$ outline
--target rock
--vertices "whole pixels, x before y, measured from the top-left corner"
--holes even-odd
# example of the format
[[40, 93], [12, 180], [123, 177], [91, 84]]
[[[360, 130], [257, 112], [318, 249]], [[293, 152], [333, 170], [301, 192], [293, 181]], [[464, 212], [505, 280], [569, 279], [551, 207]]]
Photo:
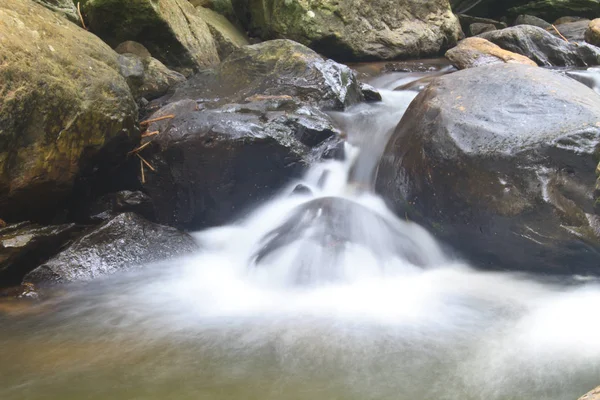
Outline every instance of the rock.
[[530, 25], [539, 27], [543, 29], [553, 28], [552, 27], [552, 25], [546, 21], [540, 18], [534, 16], [528, 15], [519, 15], [516, 19], [513, 25], [517, 26], [518, 25]]
[[425, 224], [437, 237], [453, 246], [479, 267], [564, 274], [600, 274], [600, 242], [597, 235], [600, 227], [600, 216], [593, 214], [593, 193], [600, 135], [600, 96], [580, 83], [554, 71], [517, 64], [503, 64], [464, 70], [437, 79], [412, 102], [387, 146], [378, 169], [376, 188], [402, 217]]
[[372, 86], [365, 83], [361, 83], [360, 85], [361, 91], [366, 102], [375, 102], [382, 101], [382, 97], [378, 90]]
[[133, 54], [144, 60], [148, 59], [152, 57], [151, 53], [140, 43], [133, 41], [126, 41], [119, 44], [115, 49], [118, 54]]
[[564, 16], [574, 16], [590, 18], [600, 17], [600, 1], [596, 0], [535, 0], [524, 2], [525, 4], [511, 8], [508, 12], [515, 14], [525, 14], [534, 15], [549, 21], [555, 20]]
[[210, 9], [216, 12], [221, 15], [225, 16], [230, 22], [237, 26], [240, 25], [238, 18], [235, 12], [232, 4], [232, 0], [190, 0], [191, 4], [197, 7], [201, 7]]
[[197, 11], [206, 22], [216, 42], [219, 56], [222, 61], [224, 59], [230, 54], [237, 49], [250, 44], [247, 37], [227, 19], [223, 16], [212, 10], [200, 7], [198, 6]]
[[534, 66], [538, 66], [535, 62], [524, 56], [504, 50], [498, 46], [484, 39], [477, 37], [473, 37], [462, 40], [458, 45], [447, 52], [446, 56], [455, 67], [462, 69], [475, 67], [492, 64], [505, 63], [517, 63]]
[[600, 400], [600, 387], [597, 387], [597, 388], [591, 391], [585, 395], [579, 398], [579, 400]]
[[600, 49], [584, 43], [568, 43], [541, 28], [528, 25], [520, 25], [500, 30], [481, 34], [480, 37], [488, 40], [504, 49], [523, 55], [531, 59], [541, 66], [588, 66], [600, 64]]
[[6, 287], [19, 284], [24, 276], [52, 256], [59, 252], [60, 248], [82, 230], [74, 224], [68, 224], [53, 226], [42, 226], [35, 224], [24, 222], [5, 227], [0, 230], [0, 287]]
[[0, 216], [10, 222], [28, 219], [49, 220], [57, 207], [69, 196], [76, 178], [117, 163], [140, 137], [136, 126], [137, 108], [126, 82], [120, 75], [116, 53], [95, 36], [40, 5], [29, 0], [3, 0], [0, 6], [0, 135]]
[[460, 14], [464, 13], [468, 13], [471, 15], [482, 17], [498, 17], [507, 15], [510, 8], [527, 3], [530, 0], [450, 0], [452, 7], [455, 12]]
[[[560, 34], [570, 41], [579, 42], [585, 41], [584, 40], [585, 33], [589, 25], [590, 21], [585, 19], [575, 22], [565, 23], [555, 28], [560, 32]], [[546, 29], [552, 34], [560, 38], [561, 37], [552, 26]]]
[[340, 133], [333, 125], [329, 117], [312, 106], [303, 105], [289, 96], [254, 96], [242, 104], [230, 104], [214, 109], [198, 110], [197, 103], [193, 98], [169, 104], [153, 116], [176, 115], [173, 119], [153, 123], [148, 129], [161, 131], [155, 137], [152, 144], [143, 150], [143, 157], [151, 163], [156, 172], [147, 172], [144, 188], [152, 199], [157, 219], [161, 223], [187, 229], [197, 229], [203, 227], [223, 224], [233, 218], [246, 208], [266, 200], [291, 179], [300, 176], [312, 158], [316, 158], [332, 144], [340, 142]]
[[63, 15], [73, 22], [79, 22], [79, 18], [73, 0], [32, 0], [50, 9], [51, 10]]
[[192, 237], [173, 228], [159, 225], [147, 221], [133, 213], [125, 213], [117, 216], [82, 236], [60, 253], [25, 276], [24, 281], [28, 283], [39, 284], [48, 284], [89, 281], [121, 271], [125, 271], [169, 258], [185, 255], [197, 250], [198, 246]]
[[126, 53], [119, 56], [119, 62], [121, 75], [125, 77], [135, 99], [145, 98], [147, 100], [152, 100], [165, 94], [169, 88], [176, 84], [186, 80], [182, 74], [168, 69], [166, 66], [156, 59], [151, 57], [143, 59], [134, 54]]
[[451, 11], [448, 0], [428, 0], [426, 8], [421, 0], [372, 0], [367, 2], [355, 0], [341, 0], [333, 2], [328, 0], [301, 1], [277, 0], [238, 0], [233, 3], [237, 14], [250, 16], [243, 22], [250, 33], [264, 39], [285, 38], [297, 41], [328, 57], [341, 61], [376, 60], [384, 60], [400, 58], [421, 58], [439, 54], [456, 43], [460, 34], [460, 27], [457, 19]]
[[276, 96], [287, 95], [328, 110], [341, 110], [362, 100], [362, 93], [354, 72], [344, 65], [323, 58], [305, 46], [288, 40], [275, 40], [240, 48], [213, 70], [200, 73], [179, 86], [172, 97], [162, 100], [171, 102], [186, 99], [194, 99], [217, 106], [225, 104], [243, 102], [246, 98], [256, 95]]
[[503, 29], [507, 27], [506, 23], [487, 18], [476, 17], [464, 14], [458, 14], [457, 16], [461, 25], [463, 32], [470, 32], [470, 26], [475, 23], [486, 24], [490, 24], [494, 25], [496, 29]]
[[470, 36], [476, 36], [482, 33], [487, 32], [493, 31], [497, 29], [494, 24], [482, 23], [474, 23], [470, 25], [469, 30]]
[[91, 31], [101, 37], [105, 42], [114, 47], [125, 41], [136, 41], [144, 45], [153, 56], [168, 66], [175, 69], [180, 68], [202, 69], [216, 65], [219, 61], [216, 45], [208, 26], [188, 0], [138, 0], [134, 1], [118, 0], [82, 0], [82, 9]]
[[588, 27], [586, 30], [584, 37], [585, 41], [591, 44], [596, 46], [600, 46], [600, 17], [599, 19], [595, 19], [589, 22]]
[[566, 16], [565, 17], [561, 17], [556, 20], [553, 24], [555, 25], [559, 25], [567, 23], [575, 22], [580, 21], [587, 18], [580, 17]]
[[76, 220], [86, 223], [96, 223], [103, 222], [112, 218], [119, 214], [126, 212], [133, 212], [147, 219], [151, 220], [155, 219], [152, 202], [149, 196], [140, 191], [134, 191], [124, 190], [119, 192], [106, 194], [94, 200], [88, 204], [81, 204], [72, 214]]

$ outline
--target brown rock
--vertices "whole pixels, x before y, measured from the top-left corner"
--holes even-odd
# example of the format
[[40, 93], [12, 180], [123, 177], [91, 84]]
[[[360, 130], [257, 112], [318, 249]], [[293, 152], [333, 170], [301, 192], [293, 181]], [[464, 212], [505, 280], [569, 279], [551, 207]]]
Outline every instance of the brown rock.
[[473, 37], [462, 40], [455, 48], [451, 49], [446, 53], [446, 57], [459, 69], [463, 69], [493, 64], [506, 63], [516, 63], [534, 66], [538, 66], [535, 62], [528, 58], [522, 55], [505, 50], [487, 40], [477, 37]]
[[593, 45], [600, 46], [600, 18], [593, 20], [589, 22], [588, 27], [585, 33], [585, 41]]

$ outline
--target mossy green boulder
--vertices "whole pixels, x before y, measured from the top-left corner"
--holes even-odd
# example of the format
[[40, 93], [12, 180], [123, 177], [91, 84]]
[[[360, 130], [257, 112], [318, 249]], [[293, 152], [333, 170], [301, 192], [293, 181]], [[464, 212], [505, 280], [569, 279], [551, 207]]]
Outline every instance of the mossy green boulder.
[[73, 21], [78, 21], [78, 16], [76, 8], [73, 0], [33, 0], [36, 2], [48, 8], [65, 16]]
[[237, 14], [250, 16], [244, 22], [251, 33], [264, 39], [285, 38], [297, 41], [328, 57], [341, 61], [376, 60], [403, 58], [417, 58], [441, 54], [446, 49], [455, 45], [460, 34], [460, 26], [456, 17], [452, 12], [448, 0], [372, 0], [368, 1], [356, 0], [234, 0], [234, 7]]
[[77, 176], [98, 168], [100, 160], [110, 163], [126, 152], [139, 137], [136, 127], [137, 108], [126, 82], [118, 71], [117, 54], [97, 37], [31, 0], [0, 0], [0, 218], [9, 221], [44, 217], [67, 198]]
[[196, 70], [213, 66], [219, 62], [216, 44], [206, 23], [188, 0], [82, 0], [82, 6], [84, 15], [91, 31], [101, 37], [105, 42], [114, 47], [122, 42], [130, 40], [136, 41], [142, 44], [150, 51], [153, 56], [171, 68], [185, 69], [190, 68]]

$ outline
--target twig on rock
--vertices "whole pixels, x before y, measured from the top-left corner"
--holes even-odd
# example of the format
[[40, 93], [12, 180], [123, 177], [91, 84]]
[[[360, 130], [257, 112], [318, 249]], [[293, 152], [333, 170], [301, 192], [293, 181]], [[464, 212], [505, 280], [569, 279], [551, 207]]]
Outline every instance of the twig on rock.
[[141, 135], [142, 138], [144, 138], [156, 135], [160, 133], [159, 131], [154, 131], [150, 132], [146, 132]]
[[552, 27], [562, 39], [568, 43], [570, 43], [568, 39], [560, 33], [560, 32], [556, 27], [554, 24], [551, 25]]
[[80, 2], [78, 2], [77, 5], [78, 16], [79, 16], [83, 29], [87, 30], [87, 28], [84, 21], [81, 11], [80, 6]]
[[156, 172], [155, 168], [147, 161], [138, 153], [136, 153], [136, 155], [148, 168], [154, 172]]
[[143, 149], [148, 146], [151, 142], [150, 140], [142, 145], [136, 148], [129, 152], [128, 151], [128, 155], [136, 154]]
[[162, 120], [175, 118], [175, 115], [173, 114], [169, 114], [171, 115], [164, 115], [166, 116], [159, 117], [152, 119], [147, 120], [140, 122], [141, 127], [142, 126], [146, 126], [154, 122], [160, 121]]
[[144, 168], [144, 164], [142, 159], [140, 159], [141, 176], [141, 180], [142, 184], [145, 184], [145, 177]]

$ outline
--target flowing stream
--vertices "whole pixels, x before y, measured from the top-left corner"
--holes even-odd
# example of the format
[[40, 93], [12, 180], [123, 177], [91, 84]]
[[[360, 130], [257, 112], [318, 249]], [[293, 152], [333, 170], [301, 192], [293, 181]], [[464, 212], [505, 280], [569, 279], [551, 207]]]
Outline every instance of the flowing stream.
[[[0, 317], [0, 400], [73, 399], [266, 399], [523, 400], [573, 400], [600, 383], [600, 284], [582, 277], [543, 279], [519, 274], [479, 272], [450, 256], [422, 227], [394, 216], [371, 190], [376, 165], [388, 137], [417, 91], [391, 90], [421, 78], [419, 74], [395, 73], [375, 79], [372, 83], [382, 89], [383, 103], [362, 105], [333, 116], [349, 135], [346, 161], [329, 161], [314, 165], [300, 182], [292, 182], [277, 197], [230, 225], [195, 233], [204, 250], [197, 254], [86, 285], [69, 287], [67, 292], [41, 304], [29, 315]], [[311, 191], [293, 192], [298, 183]]]

